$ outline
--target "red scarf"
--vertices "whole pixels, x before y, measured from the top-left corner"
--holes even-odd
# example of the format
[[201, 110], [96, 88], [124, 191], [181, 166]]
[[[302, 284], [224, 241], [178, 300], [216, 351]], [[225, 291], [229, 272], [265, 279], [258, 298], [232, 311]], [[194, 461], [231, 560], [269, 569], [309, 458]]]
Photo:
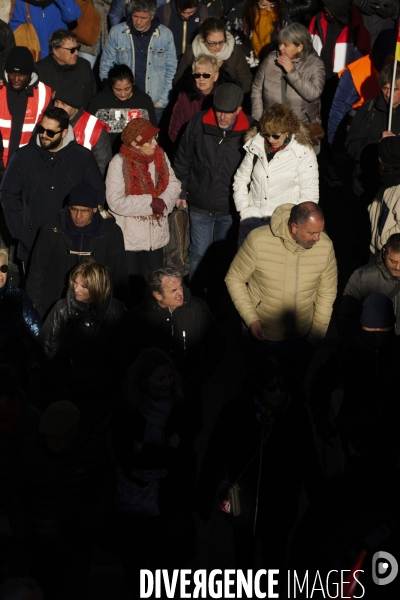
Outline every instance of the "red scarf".
[[[153, 155], [146, 155], [132, 146], [121, 144], [120, 153], [123, 158], [123, 173], [125, 184], [125, 191], [126, 195], [136, 195], [149, 194], [154, 198], [160, 197], [167, 187], [169, 183], [169, 172], [165, 157], [164, 151], [158, 146], [155, 147], [155, 151]], [[148, 165], [154, 161], [155, 165], [155, 184], [150, 174]]]
[[4, 408], [0, 410], [0, 434], [4, 435], [10, 435], [15, 434], [16, 427], [16, 423], [20, 415], [21, 411], [21, 402], [18, 396], [14, 396], [14, 397], [10, 399], [4, 407]]

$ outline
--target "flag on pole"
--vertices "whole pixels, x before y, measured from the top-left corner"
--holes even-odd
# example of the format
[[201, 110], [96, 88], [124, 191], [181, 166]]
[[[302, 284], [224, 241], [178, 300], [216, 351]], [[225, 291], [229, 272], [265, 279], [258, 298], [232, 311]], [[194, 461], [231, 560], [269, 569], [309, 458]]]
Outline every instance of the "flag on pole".
[[395, 54], [395, 61], [400, 61], [400, 18], [399, 20], [398, 27], [398, 31], [396, 47]]

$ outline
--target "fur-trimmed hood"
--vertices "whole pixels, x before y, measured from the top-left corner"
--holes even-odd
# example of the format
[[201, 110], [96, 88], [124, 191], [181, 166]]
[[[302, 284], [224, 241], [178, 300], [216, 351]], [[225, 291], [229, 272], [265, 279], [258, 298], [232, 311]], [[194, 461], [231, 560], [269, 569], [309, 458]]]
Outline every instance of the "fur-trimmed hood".
[[[312, 148], [312, 144], [310, 134], [308, 128], [304, 124], [300, 123], [300, 128], [299, 132], [294, 135], [294, 139], [296, 140], [298, 144], [311, 148]], [[248, 130], [244, 137], [244, 142], [247, 143], [259, 133], [260, 133], [260, 128], [258, 123]]]

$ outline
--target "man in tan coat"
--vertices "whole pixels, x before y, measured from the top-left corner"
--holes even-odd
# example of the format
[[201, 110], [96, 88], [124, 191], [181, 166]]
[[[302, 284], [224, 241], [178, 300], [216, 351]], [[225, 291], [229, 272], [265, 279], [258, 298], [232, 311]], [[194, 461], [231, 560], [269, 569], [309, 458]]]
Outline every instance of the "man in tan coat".
[[324, 216], [320, 206], [312, 202], [305, 202], [298, 205], [283, 204], [274, 211], [270, 223], [251, 232], [233, 260], [225, 280], [231, 297], [251, 336], [263, 344], [267, 352], [285, 355], [297, 354], [308, 350], [324, 338], [328, 327], [337, 290], [337, 267], [332, 241], [324, 232]]

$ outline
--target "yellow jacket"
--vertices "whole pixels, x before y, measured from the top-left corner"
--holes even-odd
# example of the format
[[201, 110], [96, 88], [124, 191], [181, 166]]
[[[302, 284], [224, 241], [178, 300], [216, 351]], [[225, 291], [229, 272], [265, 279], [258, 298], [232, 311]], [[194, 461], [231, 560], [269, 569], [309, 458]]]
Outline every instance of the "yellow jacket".
[[249, 234], [233, 260], [225, 280], [230, 294], [235, 306], [247, 327], [259, 319], [271, 342], [307, 336], [310, 343], [316, 343], [324, 338], [330, 321], [333, 304], [337, 291], [337, 268], [333, 245], [329, 237], [322, 231], [319, 243], [307, 250], [293, 240], [288, 230], [288, 220], [293, 204], [283, 204], [274, 211], [270, 224], [256, 229]]

